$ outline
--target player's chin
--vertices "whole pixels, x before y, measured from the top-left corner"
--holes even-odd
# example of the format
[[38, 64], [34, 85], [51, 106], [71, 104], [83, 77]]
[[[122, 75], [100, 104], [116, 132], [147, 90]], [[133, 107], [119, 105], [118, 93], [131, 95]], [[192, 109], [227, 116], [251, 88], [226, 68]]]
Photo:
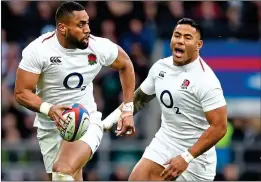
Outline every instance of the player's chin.
[[78, 48], [81, 49], [86, 49], [88, 46], [88, 41], [82, 41], [78, 44]]
[[83, 45], [88, 46], [89, 40], [90, 39], [84, 39], [81, 41]]
[[184, 61], [185, 57], [184, 55], [178, 56], [174, 54], [173, 53], [173, 57], [175, 62], [179, 62], [182, 63]]
[[178, 66], [183, 66], [186, 62], [186, 56], [177, 57], [173, 56], [173, 59], [177, 67]]

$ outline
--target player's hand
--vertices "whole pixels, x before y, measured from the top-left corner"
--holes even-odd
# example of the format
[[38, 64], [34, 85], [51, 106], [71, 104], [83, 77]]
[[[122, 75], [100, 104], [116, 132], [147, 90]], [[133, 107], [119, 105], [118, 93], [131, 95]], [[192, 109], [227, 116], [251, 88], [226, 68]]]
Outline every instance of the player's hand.
[[174, 180], [186, 170], [189, 164], [187, 163], [181, 155], [178, 155], [165, 163], [165, 165], [169, 164], [169, 165], [166, 169], [162, 170], [164, 171], [159, 175], [164, 178], [164, 180], [172, 181]]
[[51, 107], [49, 111], [48, 115], [50, 118], [50, 119], [54, 121], [58, 129], [64, 128], [64, 125], [62, 124], [67, 123], [68, 125], [68, 121], [62, 116], [62, 112], [67, 109], [71, 109], [72, 108], [71, 106], [59, 105], [55, 105]]
[[116, 136], [129, 135], [134, 135], [135, 133], [134, 121], [133, 117], [133, 113], [131, 112], [123, 112], [121, 116], [122, 119], [118, 121], [117, 130], [114, 132], [116, 132]]

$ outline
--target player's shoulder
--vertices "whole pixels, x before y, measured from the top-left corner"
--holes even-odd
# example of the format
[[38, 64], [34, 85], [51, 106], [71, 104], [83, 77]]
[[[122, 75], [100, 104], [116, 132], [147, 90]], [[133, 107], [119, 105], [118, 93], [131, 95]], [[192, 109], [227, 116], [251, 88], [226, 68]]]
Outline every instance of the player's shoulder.
[[204, 59], [200, 57], [198, 60], [200, 67], [199, 65], [197, 70], [196, 68], [197, 74], [198, 74], [202, 76], [204, 76], [205, 79], [212, 79], [216, 78], [216, 76], [214, 72], [210, 66], [206, 63]]
[[152, 68], [157, 69], [157, 68], [168, 67], [172, 65], [173, 65], [173, 57], [171, 56], [169, 57], [162, 58], [158, 60], [153, 64]]
[[90, 35], [89, 41], [89, 45], [88, 48], [100, 55], [102, 55], [110, 53], [110, 51], [114, 51], [117, 47], [116, 47], [117, 45], [107, 38], [95, 36], [94, 35]]
[[196, 71], [196, 75], [195, 73], [194, 78], [198, 80], [199, 85], [206, 87], [207, 85], [210, 86], [220, 86], [220, 82], [216, 75], [210, 66], [205, 62], [203, 58], [199, 58], [198, 62], [199, 60], [200, 65]]
[[154, 63], [151, 67], [150, 70], [150, 74], [153, 78], [157, 76], [160, 72], [164, 72], [169, 68], [170, 68], [171, 63], [173, 62], [172, 60], [172, 56], [170, 57], [162, 58], [158, 60], [155, 62]]
[[23, 50], [23, 53], [37, 52], [41, 52], [43, 49], [45, 44], [43, 44], [43, 43], [51, 38], [55, 35], [55, 31], [51, 32], [48, 32], [44, 34], [41, 35], [28, 44]]

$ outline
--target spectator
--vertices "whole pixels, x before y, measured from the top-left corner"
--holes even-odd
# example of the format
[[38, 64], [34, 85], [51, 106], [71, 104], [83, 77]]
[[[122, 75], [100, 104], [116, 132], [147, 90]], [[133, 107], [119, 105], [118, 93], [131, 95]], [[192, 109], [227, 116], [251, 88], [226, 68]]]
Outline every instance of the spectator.
[[120, 44], [125, 51], [129, 54], [131, 53], [131, 48], [133, 43], [140, 43], [143, 48], [146, 55], [150, 55], [153, 49], [153, 46], [155, 41], [150, 29], [143, 27], [143, 23], [140, 20], [136, 19], [132, 19], [130, 22], [130, 32], [125, 33], [122, 37], [120, 41]]
[[90, 24], [91, 32], [95, 34], [97, 36], [101, 35], [100, 34], [100, 25], [102, 22], [100, 17], [98, 16], [97, 15], [97, 2], [89, 1], [87, 2], [86, 3], [85, 8], [88, 14], [90, 20]]
[[101, 35], [102, 37], [110, 39], [112, 42], [117, 43], [118, 43], [118, 40], [116, 34], [116, 27], [115, 23], [111, 20], [104, 20], [101, 25]]
[[204, 39], [209, 39], [218, 37], [221, 32], [220, 28], [221, 28], [223, 16], [222, 10], [220, 6], [216, 2], [212, 1], [202, 1], [204, 2], [200, 2], [195, 8], [194, 11], [194, 15], [201, 25], [204, 31]]
[[184, 5], [182, 1], [170, 1], [172, 2], [167, 2], [159, 7], [159, 9], [157, 19], [157, 24], [159, 37], [164, 40], [169, 40], [172, 35], [173, 31], [173, 29], [177, 21], [182, 17], [183, 17], [187, 16], [184, 9]]

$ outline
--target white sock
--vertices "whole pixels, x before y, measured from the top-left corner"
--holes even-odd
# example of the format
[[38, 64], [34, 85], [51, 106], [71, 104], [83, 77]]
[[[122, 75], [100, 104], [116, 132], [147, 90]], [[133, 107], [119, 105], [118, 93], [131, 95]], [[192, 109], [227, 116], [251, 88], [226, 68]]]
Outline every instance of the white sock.
[[69, 175], [61, 173], [62, 172], [52, 172], [52, 181], [74, 181], [73, 177]]

